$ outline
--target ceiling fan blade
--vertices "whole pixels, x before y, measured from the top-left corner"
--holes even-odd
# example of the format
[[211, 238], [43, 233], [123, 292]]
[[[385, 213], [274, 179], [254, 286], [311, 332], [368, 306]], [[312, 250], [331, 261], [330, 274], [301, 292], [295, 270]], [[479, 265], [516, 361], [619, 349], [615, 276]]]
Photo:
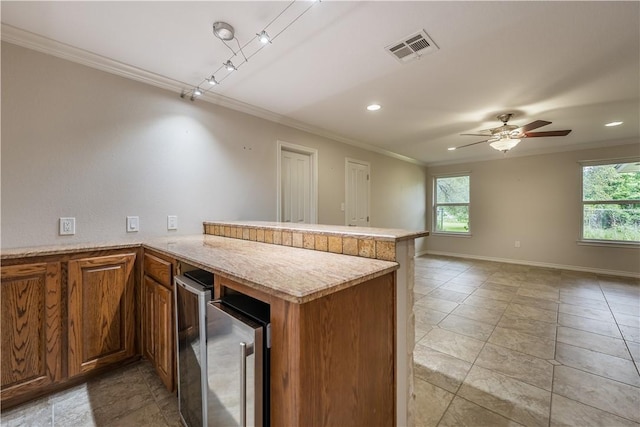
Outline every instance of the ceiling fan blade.
[[521, 133], [526, 134], [528, 131], [551, 124], [552, 122], [541, 120], [537, 120], [535, 121], [530, 123], [519, 128], [521, 132]]
[[568, 135], [571, 131], [572, 130], [559, 130], [559, 131], [537, 132], [531, 132], [525, 133], [526, 138], [537, 137], [547, 137], [560, 136], [564, 136]]
[[456, 147], [455, 146], [456, 151], [458, 149], [467, 147], [475, 145], [489, 141], [489, 139], [485, 140], [477, 142], [464, 145]]

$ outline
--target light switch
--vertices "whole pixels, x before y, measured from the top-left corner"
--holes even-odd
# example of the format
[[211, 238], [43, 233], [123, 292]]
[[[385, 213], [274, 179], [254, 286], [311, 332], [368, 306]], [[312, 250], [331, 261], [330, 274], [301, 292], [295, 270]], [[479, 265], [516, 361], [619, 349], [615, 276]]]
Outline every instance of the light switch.
[[139, 217], [137, 216], [127, 216], [126, 229], [127, 232], [138, 232], [139, 230]]
[[168, 215], [167, 220], [167, 230], [177, 230], [178, 227], [177, 216], [173, 215]]

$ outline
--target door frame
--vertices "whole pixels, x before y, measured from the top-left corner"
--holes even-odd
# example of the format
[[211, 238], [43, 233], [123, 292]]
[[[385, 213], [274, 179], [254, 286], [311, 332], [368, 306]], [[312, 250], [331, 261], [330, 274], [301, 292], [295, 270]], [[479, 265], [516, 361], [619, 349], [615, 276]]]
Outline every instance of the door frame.
[[277, 194], [276, 217], [278, 222], [282, 221], [281, 207], [282, 200], [281, 187], [281, 157], [283, 151], [287, 151], [310, 156], [310, 167], [311, 171], [310, 182], [310, 224], [316, 224], [318, 220], [318, 150], [308, 147], [279, 140], [277, 140], [277, 186]]
[[370, 226], [371, 220], [371, 193], [370, 188], [371, 184], [371, 166], [370, 162], [360, 160], [352, 158], [345, 157], [345, 211], [344, 215], [345, 225], [349, 226], [349, 221], [348, 214], [349, 210], [348, 201], [349, 176], [348, 172], [350, 163], [354, 163], [366, 166], [368, 171], [369, 178], [367, 180], [367, 209], [369, 221], [368, 220], [367, 226]]

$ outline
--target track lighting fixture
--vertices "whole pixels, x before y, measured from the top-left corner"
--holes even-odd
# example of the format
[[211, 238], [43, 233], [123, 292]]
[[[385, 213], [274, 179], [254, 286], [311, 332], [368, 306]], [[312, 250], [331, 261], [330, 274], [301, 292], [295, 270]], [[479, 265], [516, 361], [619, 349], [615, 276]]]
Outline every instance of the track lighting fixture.
[[264, 29], [261, 33], [257, 34], [259, 40], [262, 44], [266, 44], [271, 43], [271, 39], [267, 32]]
[[[271, 43], [316, 4], [321, 2], [317, 0], [312, 2], [307, 7], [306, 2], [298, 0], [293, 0], [286, 5], [282, 11], [278, 14], [258, 33], [242, 46], [235, 36], [235, 31], [232, 25], [225, 22], [219, 21], [214, 22], [212, 26], [212, 30], [215, 37], [221, 41], [231, 52], [232, 56], [225, 61], [209, 77], [205, 77], [200, 84], [189, 90], [182, 90], [180, 97], [185, 98], [188, 94], [191, 101], [197, 97], [202, 95], [211, 90], [213, 87], [218, 85], [232, 73], [263, 49], [266, 45]], [[294, 9], [287, 15], [284, 13], [295, 4], [302, 4], [302, 10], [298, 12]], [[282, 16], [295, 16], [292, 20], [286, 21]], [[200, 86], [208, 82], [207, 89], [201, 89]], [[215, 73], [219, 75], [220, 81], [214, 77]], [[267, 29], [276, 35], [270, 36]], [[234, 44], [228, 44], [235, 39], [236, 48]], [[237, 60], [236, 64], [232, 63], [232, 59]], [[246, 55], [245, 50], [249, 50]], [[259, 42], [256, 46], [256, 40]], [[253, 42], [253, 48], [250, 46]], [[223, 74], [221, 78], [219, 73]]]
[[223, 64], [227, 71], [236, 71], [237, 69], [235, 65], [230, 61], [232, 60], [228, 60]]

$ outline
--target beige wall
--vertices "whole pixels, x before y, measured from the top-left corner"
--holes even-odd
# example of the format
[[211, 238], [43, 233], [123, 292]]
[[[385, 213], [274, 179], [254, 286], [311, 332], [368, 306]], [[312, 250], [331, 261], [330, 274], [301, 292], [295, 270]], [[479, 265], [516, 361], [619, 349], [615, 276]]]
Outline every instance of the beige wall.
[[[344, 213], [340, 209], [345, 189], [345, 156], [371, 162], [371, 226], [425, 229], [426, 168], [203, 102], [189, 102], [170, 92], [9, 44], [2, 43], [1, 240], [3, 248], [51, 244], [130, 239], [167, 235], [166, 215], [178, 215], [179, 234], [202, 233], [202, 220], [276, 220], [276, 165], [278, 140], [318, 149], [319, 177], [319, 223], [344, 224]], [[76, 217], [76, 236], [57, 236], [58, 217]], [[140, 216], [140, 232], [131, 234], [125, 232], [126, 215]]]
[[[631, 144], [612, 147], [524, 157], [509, 157], [499, 160], [428, 168], [429, 209], [427, 227], [431, 229], [432, 179], [434, 175], [469, 171], [471, 175], [471, 201], [470, 220], [472, 236], [468, 238], [460, 237], [430, 236], [427, 240], [428, 251], [435, 253], [449, 253], [489, 259], [520, 261], [545, 265], [568, 266], [579, 269], [592, 270], [604, 270], [640, 274], [640, 250], [636, 248], [621, 248], [579, 245], [577, 241], [580, 235], [581, 205], [580, 195], [581, 173], [579, 161], [620, 158], [640, 155], [640, 144], [635, 140]], [[516, 240], [521, 242], [521, 248], [513, 247]]]

